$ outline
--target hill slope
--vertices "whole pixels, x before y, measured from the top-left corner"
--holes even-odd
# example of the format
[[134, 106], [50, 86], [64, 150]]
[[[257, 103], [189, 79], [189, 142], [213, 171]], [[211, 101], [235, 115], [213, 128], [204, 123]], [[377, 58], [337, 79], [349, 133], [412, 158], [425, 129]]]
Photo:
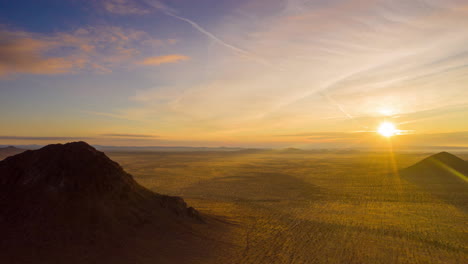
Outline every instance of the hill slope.
[[[131, 246], [144, 242], [143, 247], [151, 245], [152, 250], [162, 251], [167, 241], [181, 233], [191, 232], [188, 226], [193, 223], [199, 223], [201, 219], [196, 210], [187, 207], [182, 198], [156, 194], [141, 186], [115, 162], [102, 153], [82, 141], [63, 145], [50, 145], [35, 151], [29, 151], [7, 158], [0, 162], [0, 232], [2, 236], [0, 243], [0, 254], [0, 263], [29, 263], [34, 254], [23, 254], [25, 249], [41, 256], [45, 263], [63, 263], [64, 259], [69, 263], [87, 263], [104, 259], [108, 261], [110, 256], [116, 256], [114, 262], [121, 263], [138, 262]], [[132, 260], [125, 261], [125, 255]], [[27, 258], [22, 261], [16, 262], [22, 258]]]
[[456, 181], [466, 182], [468, 175], [468, 162], [467, 162], [452, 154], [446, 152], [442, 152], [431, 156], [401, 171], [406, 175], [410, 177], [418, 177], [420, 181], [436, 183], [449, 182], [458, 182]]
[[402, 177], [407, 180], [423, 189], [427, 192], [434, 196], [463, 210], [468, 211], [468, 162], [467, 162], [452, 154], [446, 152], [442, 152], [431, 156], [401, 171]]

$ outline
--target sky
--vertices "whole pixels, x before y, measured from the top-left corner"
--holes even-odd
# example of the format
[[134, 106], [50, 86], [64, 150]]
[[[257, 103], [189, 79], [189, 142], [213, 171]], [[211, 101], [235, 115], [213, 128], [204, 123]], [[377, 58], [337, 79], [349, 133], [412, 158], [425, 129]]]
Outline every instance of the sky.
[[[127, 146], [212, 146], [317, 148], [381, 146], [390, 143], [399, 146], [468, 146], [468, 0], [156, 0], [0, 0], [0, 144], [44, 144], [82, 140], [93, 144]], [[388, 139], [376, 133], [381, 122], [392, 122], [399, 130], [398, 135]]]

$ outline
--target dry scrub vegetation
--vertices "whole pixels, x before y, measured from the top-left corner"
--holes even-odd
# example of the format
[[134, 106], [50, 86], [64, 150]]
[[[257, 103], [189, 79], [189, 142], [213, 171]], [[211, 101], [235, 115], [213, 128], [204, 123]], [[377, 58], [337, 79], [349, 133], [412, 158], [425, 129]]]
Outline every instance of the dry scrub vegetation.
[[[399, 175], [398, 169], [412, 165], [431, 154], [349, 153], [344, 154], [279, 151], [250, 152], [233, 152], [151, 153], [107, 153], [110, 157], [118, 162], [143, 185], [157, 192], [181, 196], [191, 205], [203, 212], [228, 220], [228, 232], [221, 234], [208, 231], [202, 235], [216, 241], [218, 246], [207, 259], [193, 261], [203, 263], [407, 263], [466, 263], [468, 258], [468, 217], [464, 208], [446, 200], [442, 201], [416, 183], [408, 181]], [[468, 202], [468, 186], [454, 188], [462, 202]]]

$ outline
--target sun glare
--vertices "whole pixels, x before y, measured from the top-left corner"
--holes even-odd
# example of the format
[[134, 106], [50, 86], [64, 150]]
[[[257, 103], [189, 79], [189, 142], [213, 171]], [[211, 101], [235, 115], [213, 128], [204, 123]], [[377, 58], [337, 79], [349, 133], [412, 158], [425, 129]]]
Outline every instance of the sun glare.
[[379, 113], [384, 116], [391, 116], [395, 114], [395, 111], [391, 108], [382, 108], [378, 110]]
[[388, 122], [384, 122], [380, 124], [380, 125], [377, 132], [381, 135], [385, 137], [391, 137], [397, 134], [398, 132], [398, 131], [393, 123]]

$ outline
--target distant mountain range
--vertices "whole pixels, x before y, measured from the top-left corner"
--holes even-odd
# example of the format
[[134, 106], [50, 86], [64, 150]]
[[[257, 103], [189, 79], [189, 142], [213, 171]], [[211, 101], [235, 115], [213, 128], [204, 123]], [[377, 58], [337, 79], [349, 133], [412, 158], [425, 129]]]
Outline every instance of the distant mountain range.
[[146, 152], [194, 152], [215, 151], [226, 152], [243, 150], [246, 148], [222, 147], [195, 147], [173, 146], [150, 146], [144, 147], [122, 146], [107, 146], [95, 145], [94, 147], [102, 151], [109, 152], [127, 152], [127, 151], [131, 152], [135, 151]]
[[[272, 151], [279, 151], [292, 153], [297, 152], [304, 151], [318, 153], [349, 153], [361, 151], [362, 152], [388, 151], [388, 148], [367, 148], [369, 147], [341, 148], [337, 147], [331, 148], [314, 147], [313, 145], [302, 148], [260, 148], [238, 147], [201, 147], [179, 146], [117, 146], [93, 145], [92, 146], [101, 151], [108, 152], [229, 152], [240, 151], [249, 152]], [[444, 150], [460, 152], [468, 152], [468, 147], [458, 146], [406, 146], [403, 148], [394, 149], [397, 151], [422, 152], [420, 151], [440, 151]], [[43, 147], [46, 145], [17, 145], [14, 147], [21, 149], [25, 149], [35, 150]], [[6, 145], [0, 145], [0, 149], [10, 147]]]
[[0, 160], [2, 160], [7, 157], [11, 156], [24, 152], [26, 149], [19, 148], [11, 146], [6, 146], [8, 147], [0, 147]]
[[[244, 150], [248, 148], [224, 147], [197, 147], [175, 146], [111, 146], [95, 145], [91, 145], [95, 148], [101, 151], [107, 151], [124, 152], [128, 151], [131, 152], [135, 151], [152, 152], [189, 152], [194, 151], [192, 152], [201, 151], [233, 151]], [[17, 145], [16, 147], [23, 149], [28, 149], [32, 150], [39, 149], [46, 145]], [[0, 145], [0, 149], [10, 147], [5, 145]]]

